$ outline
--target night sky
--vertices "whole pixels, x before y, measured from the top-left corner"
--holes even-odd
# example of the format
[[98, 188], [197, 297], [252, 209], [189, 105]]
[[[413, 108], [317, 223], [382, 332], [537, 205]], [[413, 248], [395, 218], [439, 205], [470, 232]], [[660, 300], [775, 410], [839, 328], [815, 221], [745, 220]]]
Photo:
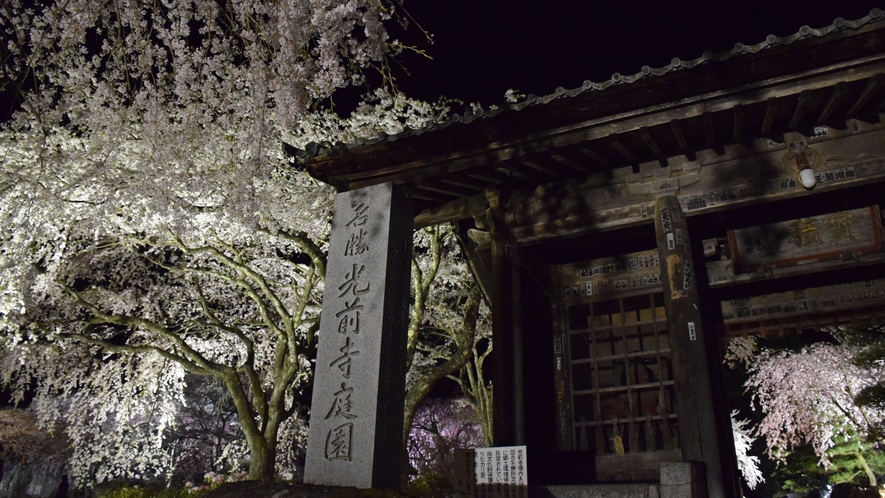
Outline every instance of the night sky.
[[561, 86], [568, 89], [580, 86], [584, 80], [605, 81], [614, 73], [635, 74], [644, 66], [659, 67], [667, 65], [674, 58], [695, 59], [708, 50], [716, 53], [730, 50], [736, 43], [757, 44], [770, 34], [785, 36], [797, 32], [802, 25], [818, 28], [831, 24], [837, 16], [850, 21], [865, 16], [874, 7], [885, 8], [871, 0], [825, 1], [769, 0], [727, 1], [708, 0], [656, 1], [610, 0], [606, 2], [592, 1], [546, 0], [542, 1], [456, 0], [433, 2], [426, 0], [403, 0], [405, 9], [424, 29], [433, 34], [434, 44], [428, 44], [415, 26], [395, 35], [408, 44], [417, 44], [434, 58], [430, 61], [414, 55], [405, 55], [402, 60], [412, 76], [401, 76], [397, 83], [409, 96], [433, 101], [442, 95], [466, 102], [480, 102], [485, 106], [502, 103], [507, 88], [514, 88], [525, 94], [548, 95]]
[[[838, 16], [851, 21], [864, 16], [874, 7], [885, 8], [885, 4], [869, 0], [820, 1], [772, 0], [721, 1], [717, 0], [607, 0], [534, 0], [399, 0], [414, 22], [404, 31], [391, 25], [391, 36], [427, 52], [432, 60], [407, 52], [399, 58], [406, 70], [396, 70], [398, 87], [414, 98], [435, 102], [441, 96], [460, 100], [466, 103], [479, 102], [486, 106], [502, 103], [506, 89], [513, 88], [525, 94], [545, 95], [553, 93], [559, 86], [569, 89], [578, 87], [587, 79], [597, 82], [607, 80], [616, 72], [627, 75], [639, 72], [643, 66], [658, 67], [668, 65], [673, 58], [695, 59], [708, 50], [716, 53], [730, 50], [736, 43], [757, 44], [770, 34], [785, 36], [797, 32], [802, 25], [818, 28], [828, 25]], [[346, 90], [336, 97], [336, 102], [345, 103], [339, 110], [351, 108], [366, 88]], [[4, 121], [15, 106], [8, 91], [0, 93], [0, 121]], [[433, 35], [434, 42], [430, 45], [417, 24]], [[463, 112], [464, 107], [454, 104], [452, 112]]]

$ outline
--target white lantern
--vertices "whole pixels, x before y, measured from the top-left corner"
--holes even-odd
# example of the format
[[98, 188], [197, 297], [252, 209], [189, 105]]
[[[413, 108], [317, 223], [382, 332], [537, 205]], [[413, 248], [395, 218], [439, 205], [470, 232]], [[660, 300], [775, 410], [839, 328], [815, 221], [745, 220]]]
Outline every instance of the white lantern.
[[806, 167], [799, 172], [799, 179], [804, 188], [811, 190], [816, 184], [816, 179], [814, 171], [810, 167]]

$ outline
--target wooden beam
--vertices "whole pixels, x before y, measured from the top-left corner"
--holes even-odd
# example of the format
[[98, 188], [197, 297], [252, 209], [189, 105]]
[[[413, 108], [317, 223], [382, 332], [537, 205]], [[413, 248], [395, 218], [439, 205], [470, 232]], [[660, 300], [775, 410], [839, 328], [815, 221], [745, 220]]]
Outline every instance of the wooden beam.
[[502, 166], [495, 169], [507, 175], [526, 181], [535, 181], [533, 178], [518, 171], [514, 169], [509, 167]]
[[620, 141], [615, 138], [611, 138], [608, 143], [617, 151], [629, 161], [633, 162], [637, 161], [635, 157]]
[[733, 137], [736, 142], [740, 142], [742, 138], [743, 134], [744, 116], [744, 109], [742, 104], [736, 104], [733, 109], [734, 119], [734, 128]]
[[791, 129], [795, 129], [798, 125], [807, 109], [808, 104], [811, 100], [811, 92], [808, 90], [803, 90], [799, 95], [798, 101], [790, 122], [788, 127]]
[[451, 185], [448, 186], [442, 185], [435, 181], [437, 179], [432, 179], [427, 181], [415, 184], [415, 189], [438, 193], [456, 197], [463, 197], [471, 195], [472, 192], [470, 192], [465, 189]]
[[713, 124], [712, 114], [708, 112], [702, 115], [702, 118], [706, 141], [708, 148], [713, 148], [715, 144], [715, 132]]
[[476, 179], [492, 184], [497, 185], [504, 183], [503, 179], [500, 179], [498, 174], [493, 171], [482, 170], [478, 172], [476, 171], [471, 171], [467, 172], [467, 176]]
[[418, 191], [405, 185], [399, 185], [399, 187], [406, 196], [411, 199], [416, 199], [428, 201], [436, 203], [442, 202], [449, 199], [449, 196], [447, 196], [431, 193]]
[[720, 452], [735, 452], [733, 447], [721, 447], [717, 429], [729, 421], [717, 420], [714, 404], [712, 377], [708, 357], [708, 345], [714, 338], [703, 322], [701, 311], [703, 307], [699, 297], [699, 283], [690, 245], [688, 224], [677, 196], [670, 195], [657, 199], [655, 211], [655, 228], [666, 317], [678, 410], [680, 446], [684, 460], [702, 462], [706, 465], [707, 495], [711, 498], [726, 498]]
[[471, 182], [467, 180], [462, 176], [458, 177], [454, 177], [440, 178], [439, 181], [446, 184], [453, 185], [472, 190], [478, 192], [485, 192], [485, 186], [476, 182]]
[[531, 168], [549, 176], [556, 177], [560, 176], [556, 172], [542, 165], [535, 161], [527, 160], [523, 160], [521, 163]]
[[843, 81], [833, 86], [826, 104], [818, 117], [817, 121], [818, 125], [824, 123], [831, 115], [834, 110], [842, 101], [847, 91], [847, 83]]
[[410, 199], [416, 199], [436, 203], [440, 202], [443, 198], [439, 196], [435, 196], [429, 193], [422, 192], [414, 190], [410, 190], [414, 193], [406, 196]]
[[681, 151], [685, 152], [690, 151], [682, 129], [680, 119], [672, 119], [670, 122], [672, 131]]
[[573, 170], [577, 172], [583, 173], [587, 170], [576, 163], [571, 159], [558, 154], [552, 154], [551, 158], [555, 160]]
[[581, 149], [581, 152], [589, 157], [600, 165], [606, 168], [610, 168], [612, 167], [611, 163], [591, 148], [586, 147]]
[[435, 208], [425, 210], [419, 213], [415, 216], [414, 223], [415, 229], [465, 219], [477, 216], [484, 216], [488, 203], [485, 194], [475, 195], [475, 196], [459, 198], [446, 203]]
[[880, 90], [885, 83], [885, 77], [881, 74], [876, 74], [868, 80], [868, 82], [858, 99], [846, 114], [846, 118], [852, 116], [859, 112], [864, 105], [868, 102], [870, 98]]
[[775, 97], [771, 97], [766, 100], [766, 107], [765, 114], [762, 127], [760, 131], [760, 135], [767, 135], [769, 132], [773, 124], [778, 105], [777, 98]]
[[523, 180], [535, 182], [539, 180], [538, 177], [528, 172], [526, 168], [519, 167], [518, 165], [511, 162], [505, 162], [501, 161], [495, 169], [509, 176], [515, 177]]
[[515, 246], [511, 241], [509, 232], [505, 224], [503, 208], [499, 204], [498, 196], [494, 193], [488, 196], [490, 206], [487, 212], [487, 222], [490, 229], [491, 241], [492, 297], [491, 307], [492, 315], [492, 339], [495, 345], [494, 352], [493, 373], [495, 381], [493, 392], [493, 429], [495, 446], [508, 446], [521, 444], [524, 435], [523, 428], [519, 427], [517, 410], [525, 408], [517, 405], [519, 381], [516, 377], [520, 374], [514, 356], [520, 349], [517, 314], [520, 292], [515, 292], [514, 283], [518, 282], [517, 272], [514, 264]]
[[642, 126], [639, 130], [640, 134], [645, 142], [646, 144], [655, 156], [661, 156], [662, 154], [660, 149], [654, 141], [650, 134], [647, 126]]
[[[648, 192], [640, 191], [635, 184], [627, 184], [624, 177], [633, 168], [622, 168], [611, 183], [572, 186], [564, 184], [529, 194], [521, 203], [525, 208], [513, 212], [513, 219], [508, 221], [515, 238], [521, 243], [533, 243], [553, 238], [600, 232], [648, 223], [653, 209], [648, 206]], [[678, 192], [689, 216], [725, 211], [739, 206], [806, 197], [810, 193], [801, 187], [790, 188], [791, 182], [795, 182], [795, 174], [781, 169], [783, 151], [778, 147], [769, 147], [760, 141], [761, 149], [750, 155], [729, 155], [713, 165], [704, 166], [700, 172], [690, 173], [698, 178], [696, 183], [685, 182]], [[815, 144], [815, 149], [826, 157], [840, 157], [846, 160], [819, 167], [825, 180], [816, 185], [814, 194], [823, 194], [870, 184], [885, 185], [885, 173], [880, 170], [875, 156], [876, 144], [885, 141], [885, 124], [873, 124], [861, 140], [849, 130], [835, 130]], [[742, 171], [748, 159], [765, 174], [748, 176]], [[576, 207], [565, 215], [555, 216], [556, 224], [550, 223], [551, 217], [565, 204]], [[734, 179], [723, 183], [722, 178]]]

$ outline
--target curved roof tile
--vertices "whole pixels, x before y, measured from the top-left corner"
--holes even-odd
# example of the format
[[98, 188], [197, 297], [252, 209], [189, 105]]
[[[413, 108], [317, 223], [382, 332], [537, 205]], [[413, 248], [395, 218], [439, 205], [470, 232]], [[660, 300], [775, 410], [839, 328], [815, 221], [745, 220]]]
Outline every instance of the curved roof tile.
[[858, 29], [868, 24], [885, 19], [885, 11], [874, 7], [865, 17], [854, 20], [846, 20], [840, 17], [835, 19], [830, 25], [817, 29], [804, 25], [797, 32], [787, 36], [768, 35], [762, 42], [750, 45], [737, 42], [731, 50], [715, 54], [707, 50], [699, 57], [692, 60], [672, 59], [669, 65], [658, 68], [643, 66], [640, 71], [632, 75], [613, 74], [608, 80], [600, 82], [585, 80], [581, 86], [569, 90], [559, 87], [551, 94], [539, 97], [531, 94], [519, 102], [505, 102], [486, 110], [480, 109], [477, 113], [454, 114], [441, 123], [429, 123], [421, 128], [409, 128], [396, 135], [388, 135], [383, 132], [375, 137], [346, 143], [333, 144], [327, 143], [309, 145], [301, 158], [306, 159], [344, 148], [352, 148], [379, 143], [385, 141], [393, 141], [405, 136], [418, 135], [430, 131], [443, 129], [457, 123], [469, 123], [481, 118], [491, 118], [508, 111], [520, 111], [530, 106], [546, 104], [561, 98], [572, 98], [587, 92], [604, 90], [614, 85], [631, 84], [641, 79], [661, 76], [673, 71], [689, 69], [714, 61], [721, 62], [740, 55], [754, 54], [777, 45], [789, 45], [799, 40], [811, 37], [823, 37], [838, 31]]

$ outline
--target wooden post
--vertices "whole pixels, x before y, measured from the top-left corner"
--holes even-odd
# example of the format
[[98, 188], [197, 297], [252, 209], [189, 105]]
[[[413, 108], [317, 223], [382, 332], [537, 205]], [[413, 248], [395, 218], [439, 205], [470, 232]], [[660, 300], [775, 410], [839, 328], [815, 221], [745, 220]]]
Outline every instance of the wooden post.
[[656, 205], [655, 225], [671, 351], [673, 363], [679, 425], [679, 437], [683, 460], [704, 463], [709, 498], [726, 498], [720, 459], [720, 447], [717, 434], [710, 375], [705, 341], [707, 340], [702, 322], [698, 296], [698, 287], [695, 274], [686, 219], [676, 196], [669, 195], [658, 199]]
[[487, 195], [490, 205], [487, 214], [491, 238], [492, 274], [493, 354], [493, 440], [495, 446], [510, 446], [524, 444], [524, 429], [521, 423], [523, 419], [521, 411], [525, 408], [519, 403], [522, 397], [521, 358], [521, 348], [518, 323], [515, 317], [517, 308], [516, 303], [519, 297], [518, 280], [512, 252], [514, 248], [504, 225], [503, 217], [499, 204], [499, 193], [489, 191]]

